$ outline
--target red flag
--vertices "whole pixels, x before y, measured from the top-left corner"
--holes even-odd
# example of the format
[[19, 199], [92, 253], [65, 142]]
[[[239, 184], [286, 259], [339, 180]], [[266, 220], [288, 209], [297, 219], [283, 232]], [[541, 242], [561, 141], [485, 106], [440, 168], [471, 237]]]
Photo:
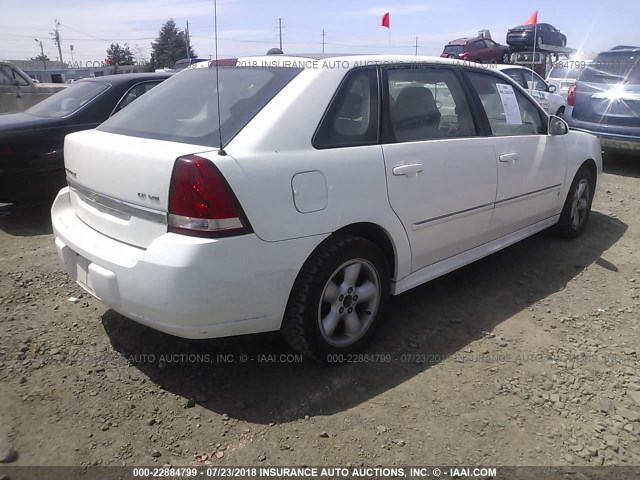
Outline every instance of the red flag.
[[383, 15], [381, 23], [381, 26], [388, 28], [390, 28], [390, 13], [388, 12]]
[[522, 24], [525, 25], [537, 25], [538, 21], [538, 11], [536, 11]]

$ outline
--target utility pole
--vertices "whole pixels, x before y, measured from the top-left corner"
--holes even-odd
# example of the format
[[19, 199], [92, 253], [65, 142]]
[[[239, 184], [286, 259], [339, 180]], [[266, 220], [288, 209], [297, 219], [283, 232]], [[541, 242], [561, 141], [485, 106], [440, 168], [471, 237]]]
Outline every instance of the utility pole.
[[33, 39], [39, 44], [41, 51], [41, 56], [43, 63], [44, 68], [45, 72], [47, 70], [46, 66], [46, 62], [44, 53], [43, 46], [42, 42], [35, 38]]
[[419, 47], [418, 42], [419, 38], [417, 35], [415, 38], [415, 55], [418, 56], [418, 49]]
[[283, 18], [279, 17], [278, 20], [279, 38], [279, 47], [282, 52], [282, 22]]
[[186, 40], [186, 51], [187, 53], [186, 58], [191, 58], [190, 55], [190, 47], [189, 28], [189, 22], [187, 19], [186, 26], [185, 38]]
[[324, 29], [322, 31], [322, 52], [324, 55], [325, 51], [325, 43], [326, 45], [325, 39], [326, 33]]
[[59, 55], [59, 60], [62, 64], [63, 62], [62, 52], [61, 45], [61, 40], [59, 32], [59, 27], [60, 23], [56, 18], [55, 23], [55, 27], [54, 31], [52, 35], [55, 43], [56, 43], [58, 49]]

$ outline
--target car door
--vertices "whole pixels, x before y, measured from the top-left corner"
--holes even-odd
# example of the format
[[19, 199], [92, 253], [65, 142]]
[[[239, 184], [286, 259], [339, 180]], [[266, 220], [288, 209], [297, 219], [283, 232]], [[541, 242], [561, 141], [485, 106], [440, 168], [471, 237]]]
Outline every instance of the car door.
[[498, 238], [552, 217], [562, 202], [560, 195], [566, 173], [567, 152], [563, 136], [547, 136], [548, 118], [534, 101], [509, 81], [488, 72], [473, 72], [468, 75], [475, 94], [477, 94], [489, 125], [498, 168], [498, 186], [494, 211], [490, 227], [493, 238]]
[[502, 61], [501, 60], [502, 49], [499, 47], [497, 43], [490, 39], [483, 39], [487, 49], [485, 56], [485, 61], [496, 62]]
[[497, 188], [497, 177], [495, 153], [489, 140], [479, 136], [467, 95], [459, 76], [453, 67], [423, 66], [385, 67], [383, 122], [383, 148], [389, 203], [402, 222], [409, 239], [412, 255], [412, 272], [479, 245], [486, 241]]
[[530, 94], [548, 114], [555, 114], [557, 110], [552, 109], [551, 94], [548, 92], [549, 88], [547, 83], [534, 71], [529, 69], [526, 69], [522, 71], [525, 81], [526, 88], [528, 89]]

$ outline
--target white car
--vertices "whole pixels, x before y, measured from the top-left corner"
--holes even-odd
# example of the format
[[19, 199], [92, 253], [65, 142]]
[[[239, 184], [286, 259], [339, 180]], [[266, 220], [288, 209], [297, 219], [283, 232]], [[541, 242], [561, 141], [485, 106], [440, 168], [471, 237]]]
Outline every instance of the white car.
[[84, 288], [114, 310], [149, 327], [185, 338], [208, 338], [279, 330], [295, 349], [321, 361], [330, 353], [350, 352], [364, 346], [385, 314], [388, 299], [550, 227], [565, 237], [577, 237], [585, 228], [602, 163], [599, 142], [589, 134], [570, 131], [562, 119], [548, 116], [523, 88], [501, 73], [441, 58], [404, 56], [348, 56], [324, 59], [275, 56], [238, 59], [237, 67], [199, 68], [182, 72], [158, 86], [96, 129], [67, 135], [64, 154], [69, 186], [60, 191], [51, 209], [57, 252], [68, 274]]
[[566, 98], [570, 88], [578, 79], [591, 62], [590, 60], [572, 60], [558, 61], [549, 72], [546, 79], [546, 84], [556, 86], [556, 91]]
[[562, 94], [556, 93], [557, 86], [548, 84], [537, 73], [530, 69], [522, 66], [514, 65], [496, 65], [498, 70], [512, 78], [521, 86], [528, 90], [530, 94], [542, 107], [548, 114], [562, 117], [565, 113], [567, 107], [566, 100], [566, 94]]

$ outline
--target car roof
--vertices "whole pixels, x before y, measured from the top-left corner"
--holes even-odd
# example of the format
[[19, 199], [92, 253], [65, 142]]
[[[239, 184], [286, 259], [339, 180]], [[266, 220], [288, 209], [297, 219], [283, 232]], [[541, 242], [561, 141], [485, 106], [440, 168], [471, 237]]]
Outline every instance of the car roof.
[[322, 60], [334, 62], [349, 62], [350, 68], [361, 66], [384, 64], [403, 63], [432, 63], [474, 67], [474, 63], [464, 62], [458, 59], [452, 59], [433, 56], [400, 55], [388, 54], [289, 54], [283, 55], [279, 54], [277, 55], [264, 55], [241, 57], [238, 58], [238, 63], [241, 67], [243, 63], [256, 62], [259, 66], [263, 61], [265, 66], [282, 67], [293, 66], [304, 68], [316, 68], [316, 65], [305, 65], [306, 61], [317, 61]]
[[467, 43], [481, 39], [484, 39], [481, 37], [465, 37], [450, 41], [447, 45], [464, 45]]
[[124, 83], [136, 80], [163, 80], [172, 76], [176, 72], [152, 72], [146, 73], [134, 73], [122, 74], [106, 75], [97, 77], [85, 78], [82, 80], [88, 81], [107, 82], [113, 85]]
[[[611, 51], [635, 51], [640, 50], [640, 47], [636, 46], [622, 45], [618, 45], [608, 50]], [[605, 52], [600, 52], [603, 53]]]

